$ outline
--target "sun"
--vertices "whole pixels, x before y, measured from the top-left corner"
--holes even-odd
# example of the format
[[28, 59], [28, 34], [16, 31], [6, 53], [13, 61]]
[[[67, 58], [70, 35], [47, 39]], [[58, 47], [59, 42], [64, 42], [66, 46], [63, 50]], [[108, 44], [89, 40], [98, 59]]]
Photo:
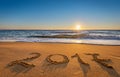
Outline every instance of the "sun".
[[76, 25], [76, 30], [81, 30], [81, 25]]

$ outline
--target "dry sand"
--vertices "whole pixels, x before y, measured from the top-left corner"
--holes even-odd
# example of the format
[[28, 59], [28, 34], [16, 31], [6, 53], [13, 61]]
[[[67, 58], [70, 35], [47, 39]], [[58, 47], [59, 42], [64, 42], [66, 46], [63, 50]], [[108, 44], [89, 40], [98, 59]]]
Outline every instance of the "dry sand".
[[[120, 46], [106, 46], [94, 45], [76, 44], [70, 44], [52, 43], [25, 43], [23, 42], [3, 43], [1, 41], [0, 46], [0, 77], [120, 77]], [[69, 62], [68, 63], [58, 64], [50, 64], [50, 63], [46, 61], [46, 57], [52, 54], [62, 54], [67, 56], [69, 60]], [[93, 57], [89, 55], [85, 55], [85, 53], [96, 53], [100, 54], [99, 58], [106, 59], [111, 59], [112, 61], [107, 63], [110, 65], [113, 66], [113, 69], [105, 67], [98, 63], [94, 61], [93, 62]], [[42, 55], [39, 57], [24, 61], [26, 63], [35, 65], [35, 67], [26, 68], [26, 67], [19, 65], [15, 64], [15, 65], [9, 67], [8, 64], [12, 62], [12, 61], [25, 59], [28, 58], [28, 59], [34, 56], [36, 56], [36, 54], [29, 54], [32, 53], [39, 53]], [[85, 65], [80, 63], [77, 59], [77, 57], [71, 58], [71, 56], [76, 55], [74, 54], [78, 53], [83, 62], [90, 64], [89, 65]], [[61, 62], [63, 59], [63, 57], [59, 55], [58, 57], [57, 55], [52, 57], [51, 56], [52, 60], [57, 60], [57, 62]]]

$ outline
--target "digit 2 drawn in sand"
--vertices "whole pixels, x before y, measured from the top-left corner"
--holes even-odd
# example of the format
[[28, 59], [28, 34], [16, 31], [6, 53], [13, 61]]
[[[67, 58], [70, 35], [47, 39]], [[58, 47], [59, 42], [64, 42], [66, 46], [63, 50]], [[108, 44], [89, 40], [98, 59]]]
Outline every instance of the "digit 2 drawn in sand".
[[37, 58], [40, 57], [41, 54], [39, 53], [29, 53], [33, 55], [34, 54], [36, 55], [32, 57], [28, 57], [24, 59], [13, 61], [8, 64], [9, 67], [16, 65], [20, 65], [27, 68], [31, 67], [35, 67], [35, 65], [33, 64], [29, 64], [25, 61], [29, 61]]

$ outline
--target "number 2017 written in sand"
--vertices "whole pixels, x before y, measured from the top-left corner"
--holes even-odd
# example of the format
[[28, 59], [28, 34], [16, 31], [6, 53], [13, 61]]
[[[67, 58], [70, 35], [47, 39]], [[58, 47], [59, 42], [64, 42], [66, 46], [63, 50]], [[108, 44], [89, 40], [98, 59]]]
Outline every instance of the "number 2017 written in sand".
[[[66, 55], [60, 54], [52, 54], [48, 56], [47, 56], [45, 60], [49, 63], [55, 65], [64, 64], [69, 63], [70, 60], [69, 59]], [[35, 56], [24, 58], [26, 59], [22, 59], [10, 62], [8, 65], [10, 67], [15, 65], [19, 65], [23, 66], [27, 68], [32, 67], [36, 67], [34, 66], [36, 65], [27, 63], [27, 61], [31, 61], [41, 56], [41, 54], [39, 53], [32, 53], [30, 54]], [[104, 66], [104, 67], [113, 69], [113, 67], [108, 64], [111, 60], [112, 59], [104, 59], [98, 58], [99, 54], [95, 53], [91, 54], [93, 53], [85, 53], [85, 55], [91, 55], [93, 57], [93, 61], [94, 61]], [[72, 57], [71, 55], [71, 58], [75, 58], [76, 57], [79, 63], [85, 65], [86, 66], [90, 66], [87, 62], [83, 61], [79, 55], [78, 54], [77, 52], [76, 55], [75, 53]], [[63, 59], [62, 61], [58, 61], [51, 58], [55, 56], [59, 56], [64, 58]]]

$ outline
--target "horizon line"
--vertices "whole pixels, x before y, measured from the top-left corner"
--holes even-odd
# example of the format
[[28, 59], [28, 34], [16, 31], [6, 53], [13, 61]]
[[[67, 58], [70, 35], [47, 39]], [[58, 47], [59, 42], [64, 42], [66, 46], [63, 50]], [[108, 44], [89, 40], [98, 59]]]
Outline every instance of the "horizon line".
[[[78, 30], [72, 29], [0, 29], [1, 30], [71, 30], [76, 31]], [[78, 31], [87, 30], [120, 30], [120, 29], [82, 29]]]

